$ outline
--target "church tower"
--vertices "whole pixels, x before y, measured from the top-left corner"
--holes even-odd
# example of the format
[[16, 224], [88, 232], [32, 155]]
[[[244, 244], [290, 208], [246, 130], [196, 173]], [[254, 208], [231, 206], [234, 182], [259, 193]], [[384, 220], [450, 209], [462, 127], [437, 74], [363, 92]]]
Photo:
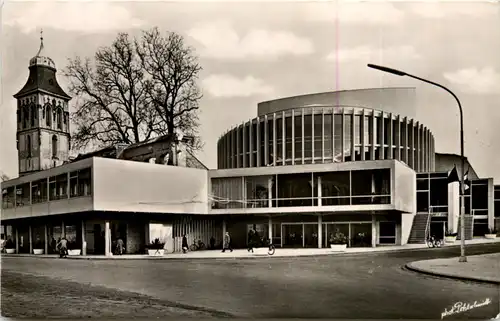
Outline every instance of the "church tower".
[[72, 99], [58, 84], [56, 76], [56, 68], [53, 60], [44, 55], [43, 35], [41, 39], [39, 51], [29, 62], [29, 77], [23, 88], [13, 97], [17, 99], [17, 141], [19, 176], [59, 166], [68, 161], [70, 146], [69, 108], [67, 103]]

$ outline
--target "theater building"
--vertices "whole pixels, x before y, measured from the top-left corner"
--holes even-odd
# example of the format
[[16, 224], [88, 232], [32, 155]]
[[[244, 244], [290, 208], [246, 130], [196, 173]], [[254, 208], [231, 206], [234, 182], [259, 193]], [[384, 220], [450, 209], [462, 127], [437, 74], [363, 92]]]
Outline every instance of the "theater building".
[[[164, 137], [129, 146], [113, 146], [70, 160], [68, 156], [70, 132], [67, 117], [70, 98], [57, 84], [54, 62], [39, 53], [30, 62], [30, 75], [27, 84], [15, 97], [18, 101], [18, 145], [20, 177], [2, 183], [2, 233], [15, 244], [17, 253], [32, 253], [34, 248], [42, 246], [47, 253], [51, 253], [51, 243], [64, 235], [77, 247], [84, 249], [83, 254], [110, 254], [112, 241], [119, 237], [125, 240], [127, 253], [142, 253], [146, 244], [156, 237], [165, 240], [167, 252], [179, 251], [182, 234], [188, 234], [190, 244], [200, 238], [206, 245], [213, 236], [219, 246], [225, 231], [231, 232], [234, 248], [246, 247], [248, 230], [254, 228], [279, 247], [310, 248], [328, 247], [331, 234], [338, 230], [348, 236], [348, 247], [369, 247], [424, 242], [428, 234], [443, 235], [446, 231], [459, 232], [459, 182], [449, 182], [448, 175], [455, 165], [460, 169], [460, 158], [456, 155], [435, 153], [434, 137], [430, 129], [416, 119], [415, 88], [379, 88], [321, 93], [278, 99], [258, 104], [257, 116], [231, 129], [222, 135], [217, 144], [217, 169], [209, 170], [183, 147], [183, 142]], [[500, 188], [494, 187], [492, 178], [480, 178], [467, 160], [466, 170], [470, 184], [465, 196], [465, 238], [483, 237], [499, 218]], [[180, 161], [173, 165], [164, 158], [172, 159], [182, 150]]]

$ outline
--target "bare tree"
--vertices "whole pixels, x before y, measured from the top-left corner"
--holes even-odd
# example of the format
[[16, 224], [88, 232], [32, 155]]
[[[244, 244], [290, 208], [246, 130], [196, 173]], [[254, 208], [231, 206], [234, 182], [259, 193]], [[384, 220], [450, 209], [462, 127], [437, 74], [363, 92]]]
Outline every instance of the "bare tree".
[[154, 128], [158, 133], [174, 135], [179, 130], [185, 135], [193, 138], [187, 147], [192, 150], [202, 149], [202, 145], [198, 135], [198, 123], [199, 100], [203, 97], [196, 83], [199, 73], [202, 69], [197, 58], [193, 53], [193, 49], [185, 44], [182, 36], [173, 32], [168, 32], [164, 38], [157, 27], [142, 33], [142, 38], [135, 43], [144, 70], [148, 75], [146, 89], [148, 101], [154, 108], [158, 117], [166, 124], [166, 128]]
[[192, 49], [184, 45], [183, 37], [175, 33], [167, 33], [166, 38], [162, 37], [158, 28], [143, 32], [141, 39], [130, 40], [128, 34], [120, 33], [111, 46], [100, 48], [95, 55], [95, 64], [88, 59], [83, 60], [78, 57], [69, 61], [65, 74], [70, 79], [70, 92], [78, 97], [76, 112], [72, 115], [72, 120], [76, 127], [73, 137], [73, 144], [77, 150], [92, 144], [102, 146], [119, 143], [137, 143], [159, 135], [174, 134], [179, 130], [186, 136], [194, 137], [193, 141], [188, 143], [188, 149], [196, 150], [202, 147], [198, 134], [198, 101], [202, 97], [196, 83], [200, 69], [196, 58], [192, 53]]
[[145, 80], [143, 69], [135, 47], [135, 42], [129, 40], [127, 33], [120, 33], [111, 46], [99, 48], [95, 55], [95, 64], [88, 59], [83, 60], [78, 57], [70, 60], [65, 72], [70, 81], [69, 91], [78, 97], [76, 110], [71, 117], [77, 128], [73, 134], [73, 146], [79, 149], [91, 144], [101, 146], [119, 143], [137, 143], [148, 139], [163, 128], [161, 123], [155, 122], [158, 118], [146, 99]]

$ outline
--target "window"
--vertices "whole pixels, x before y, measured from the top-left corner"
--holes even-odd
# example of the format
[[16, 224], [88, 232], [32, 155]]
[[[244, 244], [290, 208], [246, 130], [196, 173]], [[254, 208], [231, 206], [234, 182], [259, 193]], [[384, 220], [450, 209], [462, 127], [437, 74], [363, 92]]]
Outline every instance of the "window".
[[32, 157], [32, 147], [31, 136], [29, 135], [27, 135], [26, 140], [26, 146], [27, 158]]
[[313, 188], [315, 187], [312, 180], [312, 176], [309, 172], [304, 174], [285, 174], [277, 176], [277, 183], [278, 205], [279, 207], [298, 206], [313, 206]]
[[[273, 176], [254, 176], [245, 178], [246, 190], [246, 208], [260, 208], [269, 206], [269, 200], [270, 196], [272, 197]], [[271, 183], [271, 195], [269, 195], [269, 186]]]
[[[292, 125], [293, 127], [292, 121], [292, 117], [286, 117], [285, 122], [285, 128], [286, 134], [285, 132], [286, 142], [286, 159], [290, 161], [288, 162], [287, 163], [287, 164], [291, 164], [292, 152]], [[294, 119], [296, 119], [296, 117], [294, 114]], [[299, 118], [300, 120], [300, 115]]]
[[373, 204], [386, 204], [390, 203], [390, 169], [381, 169], [379, 170], [369, 170], [351, 171], [352, 205]]
[[87, 168], [78, 171], [78, 196], [89, 196], [92, 194], [91, 191], [91, 168]]
[[2, 189], [2, 208], [6, 209], [15, 207], [15, 188], [13, 187], [10, 187]]
[[58, 150], [58, 139], [56, 135], [53, 135], [52, 140], [52, 156], [53, 158], [57, 158]]
[[448, 183], [447, 178], [434, 178], [430, 180], [430, 204], [432, 207], [432, 212], [448, 212]]
[[428, 212], [429, 210], [429, 194], [426, 190], [425, 192], [417, 192], [417, 212]]
[[324, 125], [323, 129], [324, 133], [324, 155], [325, 159], [330, 159], [331, 161], [332, 155], [332, 134], [333, 136], [332, 129], [332, 119], [333, 115], [331, 114], [325, 114], [324, 117]]
[[30, 117], [31, 123], [31, 127], [34, 127], [35, 126], [36, 112], [36, 107], [37, 106], [33, 105], [31, 107], [31, 113]]
[[294, 127], [295, 133], [294, 131], [295, 147], [295, 161], [296, 163], [301, 162], [302, 156], [302, 115], [298, 113], [295, 113], [294, 122]]
[[57, 125], [58, 129], [61, 129], [62, 131], [62, 110], [60, 109], [58, 109], [57, 114]]
[[52, 201], [66, 198], [68, 197], [67, 192], [68, 181], [67, 180], [67, 173], [56, 176], [50, 177], [49, 180], [49, 196], [50, 201]]
[[267, 126], [268, 138], [268, 159], [262, 164], [265, 166], [269, 165], [273, 165], [273, 160], [276, 155], [273, 155], [274, 151], [273, 142], [274, 136], [273, 132], [274, 122], [271, 116], [270, 118], [268, 118]]
[[46, 114], [45, 112], [46, 116], [45, 116], [46, 118], [46, 126], [47, 126], [51, 127], [51, 109], [49, 105], [47, 105], [46, 108]]
[[305, 115], [304, 118], [304, 153], [303, 157], [308, 159], [310, 159], [304, 163], [311, 163], [312, 156], [312, 121], [313, 123], [312, 115]]
[[243, 208], [243, 182], [241, 177], [236, 177], [232, 178], [216, 178], [212, 179], [212, 208], [215, 209]]
[[345, 115], [345, 129], [344, 133], [345, 137], [344, 142], [344, 144], [345, 162], [351, 161], [353, 160], [351, 156], [351, 145], [353, 137], [352, 136], [352, 128], [353, 116], [351, 115]]
[[16, 206], [18, 207], [30, 205], [30, 183], [26, 183], [21, 185], [16, 186]]
[[382, 244], [395, 244], [396, 242], [396, 223], [394, 222], [380, 222], [379, 225], [380, 230], [379, 233], [379, 243]]
[[277, 154], [276, 161], [277, 165], [282, 165], [283, 156], [283, 119], [281, 118], [277, 118], [276, 121], [276, 144], [277, 142], [276, 153]]
[[349, 172], [345, 171], [343, 172], [339, 172], [323, 173], [321, 176], [322, 202], [322, 206], [341, 205], [349, 205], [350, 201], [350, 187]]
[[40, 203], [48, 201], [47, 200], [47, 181], [46, 179], [42, 179], [34, 182], [32, 182], [32, 204]]
[[322, 155], [322, 141], [323, 135], [322, 131], [323, 127], [322, 120], [322, 116], [321, 114], [317, 114], [315, 115], [314, 116], [314, 157], [317, 158], [321, 159]]
[[482, 184], [482, 183], [477, 185], [472, 182], [471, 190], [472, 202], [472, 208], [473, 210], [477, 210], [488, 209], [488, 186], [486, 182], [486, 184]]
[[337, 114], [339, 115], [334, 115], [334, 145], [335, 149], [334, 153], [335, 157], [334, 162], [342, 162], [342, 146], [343, 124], [343, 119], [341, 114]]

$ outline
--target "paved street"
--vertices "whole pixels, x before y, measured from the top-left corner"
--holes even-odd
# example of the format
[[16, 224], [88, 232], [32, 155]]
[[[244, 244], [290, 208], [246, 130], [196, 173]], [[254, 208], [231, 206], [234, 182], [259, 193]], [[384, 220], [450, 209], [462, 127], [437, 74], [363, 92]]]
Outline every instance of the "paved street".
[[[402, 266], [408, 262], [433, 258], [459, 256], [459, 248], [443, 248], [406, 252], [355, 255], [288, 258], [266, 258], [251, 260], [222, 259], [218, 260], [131, 260], [119, 261], [65, 260], [34, 258], [2, 258], [2, 271], [15, 271], [61, 278], [87, 284], [100, 285], [115, 289], [134, 292], [155, 297], [159, 299], [224, 312], [243, 317], [318, 317], [341, 318], [401, 318], [410, 319], [441, 318], [441, 313], [459, 301], [472, 304], [490, 298], [491, 304], [452, 316], [452, 318], [491, 318], [499, 313], [500, 290], [498, 286], [464, 282], [427, 276], [404, 270]], [[468, 255], [500, 252], [500, 244], [469, 246]]]

